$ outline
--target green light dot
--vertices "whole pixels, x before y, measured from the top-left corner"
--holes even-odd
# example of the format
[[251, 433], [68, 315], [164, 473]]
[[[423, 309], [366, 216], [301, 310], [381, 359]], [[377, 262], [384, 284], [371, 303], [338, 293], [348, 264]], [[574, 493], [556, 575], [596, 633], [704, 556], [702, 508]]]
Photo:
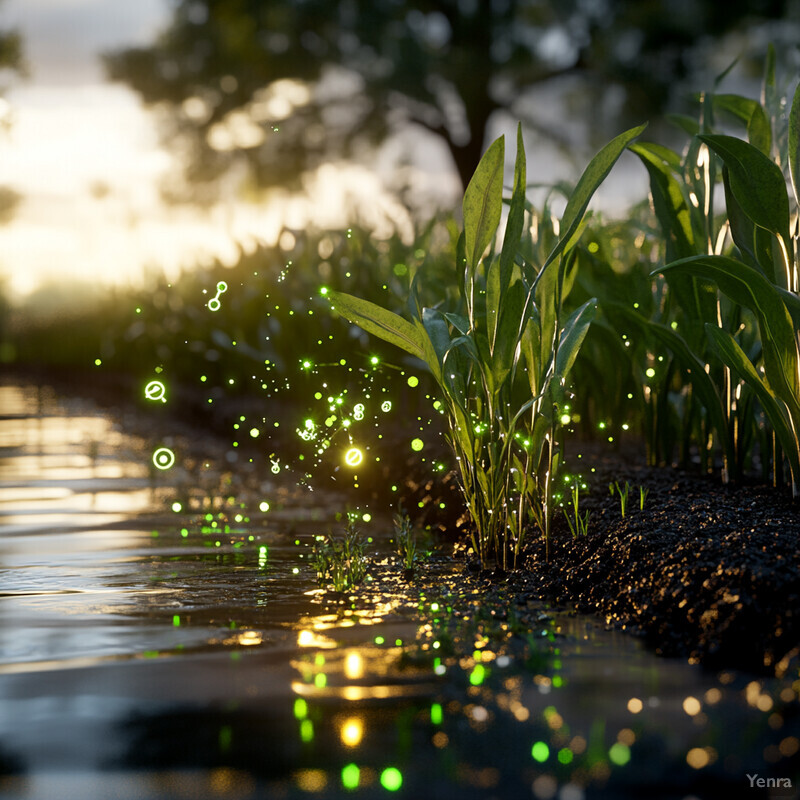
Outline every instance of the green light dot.
[[365, 522], [369, 522], [372, 518], [370, 513], [364, 513], [362, 516], [362, 520]]
[[249, 433], [252, 438], [256, 438], [258, 437], [260, 433], [259, 429], [255, 427], [251, 429]]
[[180, 616], [176, 614], [177, 615], [173, 615], [173, 626], [176, 627], [180, 627], [181, 622], [180, 620]]
[[259, 509], [261, 512], [265, 512], [269, 511], [270, 507], [270, 503], [266, 501], [262, 501], [259, 505]]
[[477, 686], [483, 683], [485, 679], [486, 675], [486, 668], [481, 664], [476, 664], [470, 675], [469, 679], [471, 684]]
[[571, 763], [574, 757], [572, 751], [568, 748], [562, 748], [558, 753], [558, 761], [562, 764], [567, 764]]
[[181, 503], [176, 501], [177, 502], [172, 503], [171, 509], [172, 507], [173, 512], [177, 513], [181, 511], [182, 509], [182, 505]]
[[417, 386], [418, 386], [419, 382], [418, 378], [415, 376], [410, 376], [407, 381], [408, 386], [413, 388]]
[[97, 366], [103, 365], [102, 364], [102, 360], [98, 358], [94, 360], [94, 364]]
[[648, 378], [652, 378], [654, 377], [656, 373], [654, 369], [652, 368], [648, 368], [645, 373]]
[[630, 760], [630, 750], [628, 746], [620, 742], [616, 742], [609, 750], [609, 758], [611, 762], [618, 766], [625, 766]]
[[294, 715], [298, 720], [303, 719], [307, 716], [308, 708], [306, 700], [302, 698], [297, 698], [294, 703]]
[[305, 743], [308, 743], [312, 741], [314, 737], [313, 723], [309, 719], [305, 719], [301, 722], [300, 731], [301, 740]]
[[571, 420], [571, 418], [569, 414], [562, 414], [560, 418], [560, 421], [562, 425], [568, 425]]
[[374, 640], [375, 644], [380, 645], [382, 645], [385, 641], [384, 637], [382, 636], [376, 636]]
[[341, 777], [343, 787], [349, 790], [354, 790], [359, 787], [360, 777], [360, 771], [357, 765], [351, 763], [342, 768]]
[[560, 676], [554, 676], [552, 680], [552, 685], [556, 688], [560, 688], [563, 684], [563, 678]]
[[380, 781], [382, 786], [389, 791], [397, 791], [401, 788], [403, 780], [401, 772], [396, 768], [392, 767], [388, 767], [381, 772]]
[[539, 741], [532, 746], [531, 752], [533, 759], [540, 763], [543, 763], [548, 760], [550, 751], [548, 746], [545, 742]]
[[320, 689], [324, 688], [327, 684], [327, 677], [325, 673], [318, 673], [315, 677], [314, 682], [315, 686]]
[[430, 718], [432, 724], [437, 725], [441, 725], [443, 718], [443, 713], [441, 704], [435, 702], [431, 707]]
[[411, 449], [416, 452], [422, 451], [424, 444], [422, 440], [418, 438], [414, 438], [411, 443]]

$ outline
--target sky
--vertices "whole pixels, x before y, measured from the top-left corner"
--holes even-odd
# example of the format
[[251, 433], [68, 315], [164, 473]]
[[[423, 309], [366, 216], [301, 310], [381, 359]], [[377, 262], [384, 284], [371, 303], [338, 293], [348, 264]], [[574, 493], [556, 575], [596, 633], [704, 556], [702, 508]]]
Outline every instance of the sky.
[[[170, 275], [215, 256], [230, 264], [238, 257], [238, 242], [247, 247], [257, 241], [275, 242], [282, 224], [301, 227], [312, 212], [307, 200], [284, 198], [268, 207], [248, 205], [230, 197], [208, 211], [187, 207], [167, 207], [160, 201], [159, 184], [173, 165], [171, 154], [160, 146], [155, 120], [129, 88], [107, 83], [98, 54], [114, 49], [148, 43], [169, 20], [168, 0], [3, 0], [0, 4], [0, 28], [15, 28], [22, 34], [30, 75], [25, 79], [1, 76], [12, 124], [7, 132], [0, 132], [0, 184], [14, 189], [24, 197], [11, 223], [0, 225], [0, 278], [5, 292], [18, 300], [46, 283], [70, 284], [75, 287], [98, 283], [136, 284], [148, 270], [159, 269]], [[335, 211], [344, 207], [341, 185], [361, 185], [375, 197], [378, 179], [363, 169], [353, 168], [346, 183], [334, 170], [322, 170], [312, 191], [325, 200], [328, 218], [313, 210], [321, 225], [344, 225]]]

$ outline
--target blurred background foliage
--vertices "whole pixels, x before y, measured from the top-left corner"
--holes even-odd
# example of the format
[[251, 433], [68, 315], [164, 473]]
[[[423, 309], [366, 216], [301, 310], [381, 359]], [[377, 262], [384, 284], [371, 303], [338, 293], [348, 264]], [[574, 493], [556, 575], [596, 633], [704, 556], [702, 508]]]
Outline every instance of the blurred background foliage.
[[[798, 0], [585, 0], [341, 0], [177, 0], [171, 24], [154, 44], [106, 55], [109, 77], [132, 86], [149, 106], [160, 109], [164, 139], [182, 159], [188, 184], [181, 189], [174, 181], [167, 191], [176, 197], [213, 195], [214, 181], [235, 168], [257, 186], [297, 186], [302, 175], [333, 159], [367, 160], [388, 137], [402, 135], [406, 151], [416, 148], [422, 133], [443, 144], [464, 187], [496, 126], [522, 120], [526, 131], [541, 133], [573, 153], [588, 138], [593, 146], [622, 129], [655, 117], [687, 90], [707, 78], [724, 35], [757, 39], [755, 59], [760, 64], [767, 39], [782, 35], [777, 27], [766, 36], [760, 27], [767, 20], [800, 19]], [[796, 25], [782, 31], [797, 38]]]

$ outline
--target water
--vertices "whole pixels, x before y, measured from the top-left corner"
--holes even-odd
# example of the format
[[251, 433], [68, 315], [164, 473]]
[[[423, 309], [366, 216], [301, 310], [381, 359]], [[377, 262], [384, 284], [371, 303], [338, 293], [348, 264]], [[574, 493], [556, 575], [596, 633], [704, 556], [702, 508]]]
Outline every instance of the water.
[[385, 522], [374, 522], [375, 581], [353, 597], [319, 593], [308, 558], [313, 537], [335, 525], [336, 500], [264, 481], [254, 490], [232, 488], [213, 468], [200, 476], [180, 463], [163, 472], [151, 467], [153, 444], [121, 433], [109, 419], [85, 404], [57, 402], [35, 392], [0, 386], [0, 798], [364, 797], [485, 798], [794, 797], [797, 788], [757, 788], [755, 776], [797, 783], [800, 721], [796, 663], [782, 680], [767, 681], [731, 672], [712, 674], [678, 660], [659, 659], [623, 633], [603, 630], [596, 621], [527, 609], [539, 622], [524, 635], [508, 635], [516, 617], [460, 571], [450, 558], [437, 559], [415, 584], [407, 585], [385, 542]]

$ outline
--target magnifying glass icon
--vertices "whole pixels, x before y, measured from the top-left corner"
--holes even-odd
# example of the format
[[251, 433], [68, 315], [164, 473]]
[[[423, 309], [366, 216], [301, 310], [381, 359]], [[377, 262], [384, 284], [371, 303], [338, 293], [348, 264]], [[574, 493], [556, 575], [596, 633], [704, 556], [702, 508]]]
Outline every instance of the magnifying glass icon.
[[144, 393], [146, 399], [154, 401], [161, 401], [162, 403], [166, 403], [166, 396], [165, 398], [166, 389], [165, 385], [159, 381], [155, 380], [150, 382], [145, 386]]

